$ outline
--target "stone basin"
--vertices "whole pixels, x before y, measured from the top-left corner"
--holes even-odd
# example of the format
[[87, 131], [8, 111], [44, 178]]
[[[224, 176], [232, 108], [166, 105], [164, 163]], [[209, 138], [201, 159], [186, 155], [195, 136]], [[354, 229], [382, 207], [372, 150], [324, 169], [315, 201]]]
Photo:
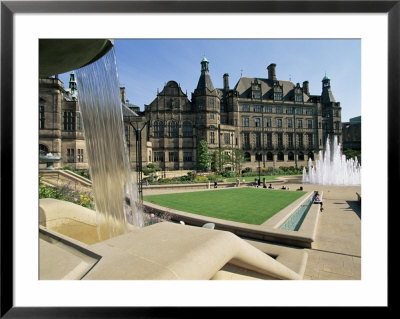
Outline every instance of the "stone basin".
[[[131, 227], [127, 233], [107, 240], [94, 242], [90, 244], [85, 243], [79, 234], [72, 239], [72, 233], [79, 233], [79, 227], [84, 233], [87, 226], [96, 226], [96, 212], [72, 203], [53, 199], [40, 199], [40, 234], [50, 240], [42, 240], [40, 246], [40, 279], [72, 279], [95, 280], [207, 280], [219, 278], [220, 270], [228, 264], [259, 275], [264, 279], [287, 279], [294, 280], [301, 279], [302, 276], [232, 233], [231, 232], [184, 225], [167, 222], [162, 222], [141, 228]], [[61, 269], [58, 274], [54, 274], [54, 266], [60, 258], [68, 262], [68, 267]], [[61, 233], [60, 229], [76, 222], [82, 224], [71, 233]]]

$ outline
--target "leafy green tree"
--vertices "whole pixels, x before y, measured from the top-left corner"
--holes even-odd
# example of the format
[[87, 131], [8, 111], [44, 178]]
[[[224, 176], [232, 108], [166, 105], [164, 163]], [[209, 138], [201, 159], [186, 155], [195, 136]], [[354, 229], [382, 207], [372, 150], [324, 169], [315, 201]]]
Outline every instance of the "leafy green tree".
[[208, 148], [207, 143], [205, 140], [201, 140], [198, 145], [197, 152], [197, 165], [198, 169], [202, 171], [206, 171], [209, 169], [211, 162], [211, 156], [210, 156]]
[[240, 149], [233, 149], [232, 152], [232, 161], [234, 165], [234, 170], [238, 173], [236, 174], [240, 174], [242, 165], [245, 162], [244, 151]]
[[216, 172], [221, 173], [224, 171], [224, 166], [227, 164], [232, 163], [231, 157], [225, 153], [226, 149], [224, 148], [219, 148], [215, 150], [213, 154], [213, 166]]

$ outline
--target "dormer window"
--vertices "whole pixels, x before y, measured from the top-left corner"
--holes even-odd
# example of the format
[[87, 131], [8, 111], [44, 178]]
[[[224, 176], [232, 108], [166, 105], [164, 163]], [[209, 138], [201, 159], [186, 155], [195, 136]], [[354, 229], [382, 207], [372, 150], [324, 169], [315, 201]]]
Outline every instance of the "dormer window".
[[279, 83], [279, 81], [274, 81], [273, 86], [273, 99], [277, 101], [282, 101], [283, 99], [283, 85], [282, 87]]
[[283, 93], [279, 92], [275, 92], [277, 93], [274, 93], [274, 100], [281, 101], [283, 100]]
[[255, 99], [261, 99], [261, 85], [258, 83], [257, 78], [254, 83], [253, 82], [251, 86], [252, 92], [252, 98]]
[[257, 91], [253, 91], [252, 94], [252, 98], [255, 99], [260, 99], [261, 97], [261, 93]]
[[295, 94], [295, 102], [303, 102], [303, 98], [302, 94]]

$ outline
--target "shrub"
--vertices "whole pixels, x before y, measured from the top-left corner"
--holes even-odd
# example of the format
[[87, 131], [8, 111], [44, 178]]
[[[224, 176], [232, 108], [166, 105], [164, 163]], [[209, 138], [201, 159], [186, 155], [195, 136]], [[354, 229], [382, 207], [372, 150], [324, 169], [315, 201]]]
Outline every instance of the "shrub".
[[198, 182], [208, 182], [209, 180], [210, 179], [206, 176], [197, 175], [195, 178], [195, 181]]
[[224, 171], [222, 174], [223, 177], [228, 178], [234, 177], [236, 176], [235, 172], [227, 170], [228, 171]]
[[87, 208], [94, 209], [94, 200], [91, 194], [92, 193], [80, 192], [72, 189], [69, 184], [57, 187], [50, 186], [46, 185], [41, 182], [41, 176], [39, 176], [39, 198], [51, 198], [68, 201], [82, 206]]

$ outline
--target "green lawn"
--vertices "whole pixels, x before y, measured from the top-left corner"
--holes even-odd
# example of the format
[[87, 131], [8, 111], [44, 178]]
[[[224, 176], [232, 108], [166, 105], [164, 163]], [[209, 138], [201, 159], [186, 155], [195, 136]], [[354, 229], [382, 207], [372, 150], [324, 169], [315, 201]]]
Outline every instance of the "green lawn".
[[157, 205], [200, 215], [251, 224], [260, 225], [272, 216], [306, 193], [302, 191], [274, 190], [269, 190], [261, 188], [238, 188], [203, 191], [172, 194], [152, 195], [144, 196], [144, 200]]

